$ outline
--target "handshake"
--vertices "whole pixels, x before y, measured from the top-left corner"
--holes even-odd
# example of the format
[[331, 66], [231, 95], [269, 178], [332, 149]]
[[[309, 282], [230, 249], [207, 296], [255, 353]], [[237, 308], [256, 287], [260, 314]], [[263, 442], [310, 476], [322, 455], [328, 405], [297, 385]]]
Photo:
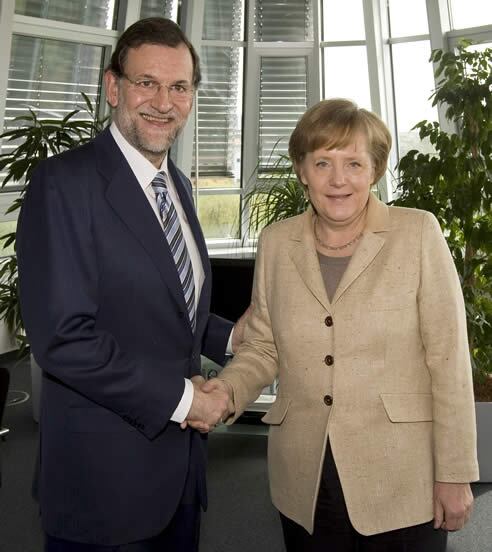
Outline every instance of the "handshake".
[[235, 411], [232, 396], [232, 388], [224, 381], [216, 378], [206, 381], [200, 376], [196, 376], [191, 379], [194, 389], [194, 395], [192, 405], [185, 421], [180, 424], [182, 429], [184, 429], [189, 426], [203, 433], [211, 432], [217, 424], [221, 423], [231, 415]]

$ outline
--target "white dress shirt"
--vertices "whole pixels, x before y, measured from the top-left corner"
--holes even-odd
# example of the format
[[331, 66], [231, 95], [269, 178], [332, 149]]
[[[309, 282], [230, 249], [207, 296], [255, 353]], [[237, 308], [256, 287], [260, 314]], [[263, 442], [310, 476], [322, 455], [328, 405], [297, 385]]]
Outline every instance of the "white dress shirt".
[[[155, 194], [151, 184], [158, 171], [166, 172], [168, 192], [176, 209], [192, 264], [195, 287], [195, 306], [197, 306], [204, 279], [204, 271], [199, 252], [188, 221], [171, 176], [168, 170], [168, 159], [166, 155], [159, 170], [125, 139], [114, 122], [110, 126], [111, 134], [125, 157], [147, 198], [162, 228], [163, 223], [158, 210]], [[191, 380], [185, 378], [183, 395], [170, 420], [180, 423], [185, 420], [191, 407], [194, 395], [194, 389]], [[231, 336], [228, 341], [231, 342]]]

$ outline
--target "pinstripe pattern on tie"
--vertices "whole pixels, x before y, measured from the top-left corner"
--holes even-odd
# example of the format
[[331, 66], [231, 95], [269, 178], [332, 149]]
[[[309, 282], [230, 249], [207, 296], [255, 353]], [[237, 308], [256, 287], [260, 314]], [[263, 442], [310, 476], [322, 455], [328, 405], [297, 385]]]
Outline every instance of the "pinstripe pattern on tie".
[[155, 193], [157, 205], [163, 223], [164, 233], [171, 250], [182, 287], [190, 321], [193, 331], [195, 330], [196, 322], [195, 299], [195, 286], [191, 261], [177, 213], [167, 188], [167, 175], [163, 172], [158, 172], [152, 182], [152, 187]]

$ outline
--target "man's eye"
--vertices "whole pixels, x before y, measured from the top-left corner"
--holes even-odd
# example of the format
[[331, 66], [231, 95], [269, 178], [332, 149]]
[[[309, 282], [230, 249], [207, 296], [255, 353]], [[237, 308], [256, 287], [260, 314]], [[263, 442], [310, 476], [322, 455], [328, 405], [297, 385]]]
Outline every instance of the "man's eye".
[[140, 80], [142, 81], [137, 81], [137, 86], [139, 86], [141, 88], [151, 89], [155, 89], [157, 85], [157, 84], [155, 81], [151, 80]]
[[360, 168], [361, 166], [361, 164], [360, 163], [356, 161], [352, 161], [350, 164], [351, 167], [354, 168]]
[[187, 88], [185, 86], [177, 84], [170, 86], [170, 90], [171, 90], [179, 94], [183, 94], [187, 92]]
[[325, 161], [318, 161], [317, 163], [316, 161], [316, 166], [322, 168], [326, 167], [327, 165], [328, 167], [328, 163]]

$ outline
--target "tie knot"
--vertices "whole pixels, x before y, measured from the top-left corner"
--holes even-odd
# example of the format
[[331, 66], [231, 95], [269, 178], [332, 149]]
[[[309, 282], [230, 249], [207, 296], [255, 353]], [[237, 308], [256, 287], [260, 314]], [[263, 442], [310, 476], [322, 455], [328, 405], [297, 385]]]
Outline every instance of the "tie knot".
[[157, 173], [153, 180], [151, 184], [153, 189], [156, 194], [165, 194], [167, 191], [167, 177], [166, 173], [161, 171]]

